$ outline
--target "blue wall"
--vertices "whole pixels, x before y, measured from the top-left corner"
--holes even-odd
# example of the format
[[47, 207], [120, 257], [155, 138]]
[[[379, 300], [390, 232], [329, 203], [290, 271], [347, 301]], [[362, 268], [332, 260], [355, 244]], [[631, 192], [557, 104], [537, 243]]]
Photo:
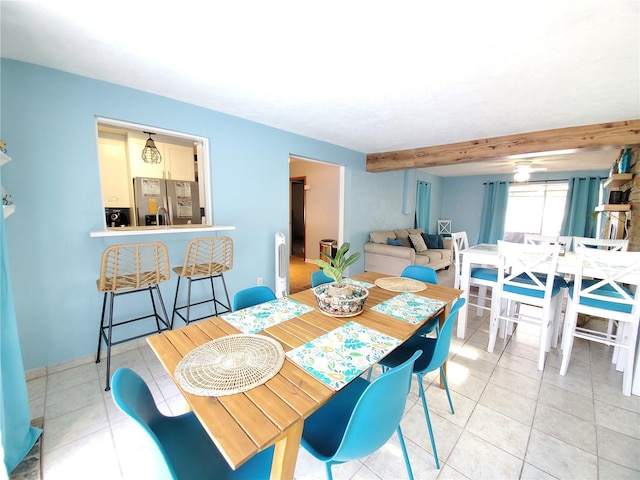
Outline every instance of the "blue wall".
[[[443, 178], [443, 187], [441, 199], [441, 219], [452, 219], [452, 231], [466, 231], [471, 246], [477, 244], [480, 228], [480, 223], [484, 193], [484, 183], [492, 181], [512, 181], [512, 175], [488, 175], [484, 176], [454, 177]], [[576, 171], [574, 172], [555, 172], [532, 174], [530, 181], [537, 181], [563, 179], [567, 179], [571, 177], [580, 177], [593, 176], [608, 177], [609, 171]]]
[[[174, 100], [30, 64], [2, 59], [0, 74], [0, 131], [13, 161], [3, 167], [2, 180], [18, 208], [6, 221], [13, 290], [25, 368], [31, 369], [95, 353], [102, 297], [96, 289], [101, 253], [108, 244], [160, 240], [168, 246], [172, 266], [181, 265], [187, 241], [198, 235], [185, 233], [142, 237], [89, 238], [89, 232], [103, 229], [103, 215], [98, 168], [95, 117], [104, 117], [202, 136], [210, 139], [211, 177], [214, 223], [237, 227], [227, 234], [234, 239], [234, 269], [225, 276], [231, 295], [239, 289], [254, 285], [260, 276], [268, 286], [274, 283], [274, 233], [288, 231], [288, 156], [292, 154], [345, 166], [345, 240], [351, 242], [353, 251], [361, 250], [371, 230], [413, 226], [413, 215], [402, 214], [404, 172], [365, 173], [365, 154]], [[168, 308], [172, 302], [176, 280], [175, 275], [160, 287]], [[354, 274], [363, 270], [363, 258], [350, 269]], [[439, 211], [439, 200], [434, 194], [433, 210]], [[136, 309], [133, 295], [127, 309]]]

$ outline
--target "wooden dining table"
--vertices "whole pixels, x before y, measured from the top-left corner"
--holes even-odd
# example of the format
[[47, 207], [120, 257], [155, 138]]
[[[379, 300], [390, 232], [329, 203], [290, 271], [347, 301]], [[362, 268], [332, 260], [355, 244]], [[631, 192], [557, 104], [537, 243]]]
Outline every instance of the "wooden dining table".
[[[287, 357], [278, 373], [263, 384], [241, 393], [218, 396], [200, 396], [186, 392], [176, 380], [175, 371], [180, 361], [194, 349], [213, 340], [243, 332], [220, 316], [211, 318], [150, 337], [148, 343], [184, 396], [193, 411], [230, 466], [235, 470], [260, 451], [275, 445], [271, 474], [271, 479], [293, 479], [305, 417], [310, 416], [336, 394], [336, 390], [331, 388]], [[437, 316], [443, 322], [453, 303], [464, 292], [450, 287], [428, 284], [425, 290], [412, 293], [421, 297], [442, 301], [443, 305], [429, 317], [417, 323], [411, 323], [374, 310], [376, 306], [401, 294], [375, 286], [375, 281], [388, 275], [368, 272], [351, 277], [356, 281], [371, 284], [363, 312], [355, 317], [337, 318], [319, 312], [313, 291], [309, 289], [290, 295], [290, 299], [312, 308], [307, 312], [266, 328], [258, 333], [277, 340], [287, 353], [350, 322], [394, 338], [400, 343], [408, 338], [425, 322]]]

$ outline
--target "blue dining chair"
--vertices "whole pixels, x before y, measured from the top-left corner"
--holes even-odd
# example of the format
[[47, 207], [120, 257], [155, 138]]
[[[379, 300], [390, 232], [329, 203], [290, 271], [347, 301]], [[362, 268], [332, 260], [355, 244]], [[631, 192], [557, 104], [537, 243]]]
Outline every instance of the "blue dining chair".
[[428, 373], [439, 369], [449, 402], [451, 413], [455, 414], [443, 366], [448, 357], [453, 327], [459, 310], [465, 303], [465, 298], [459, 298], [454, 304], [449, 313], [436, 338], [419, 336], [415, 335], [411, 337], [378, 363], [386, 369], [394, 368], [411, 358], [416, 351], [420, 350], [424, 353], [414, 362], [413, 371], [417, 378], [419, 387], [419, 394], [422, 402], [435, 460], [436, 468], [440, 468], [439, 461], [427, 404], [423, 381], [424, 376]]
[[196, 479], [205, 478], [228, 479], [269, 479], [274, 447], [272, 447], [257, 454], [236, 470], [230, 467], [194, 414], [190, 412], [176, 416], [165, 416], [158, 410], [148, 386], [140, 376], [131, 369], [121, 368], [114, 373], [112, 380], [112, 397], [116, 405], [146, 433], [155, 461], [154, 465], [148, 465], [152, 471], [149, 478], [162, 479]]
[[323, 270], [320, 270], [313, 272], [311, 276], [311, 280], [312, 288], [326, 283], [334, 282], [334, 280], [326, 275], [327, 274], [324, 274]]
[[[410, 278], [432, 284], [438, 284], [437, 275], [436, 271], [432, 267], [413, 265], [405, 267], [401, 274], [401, 277]], [[437, 329], [439, 324], [438, 318], [437, 317], [430, 320], [417, 331], [413, 334], [415, 335], [424, 336]]]
[[398, 436], [409, 478], [414, 480], [400, 425], [409, 391], [413, 364], [422, 352], [416, 352], [401, 365], [387, 371], [371, 382], [359, 377], [340, 390], [322, 407], [305, 420], [301, 443], [304, 448], [316, 458], [324, 463], [328, 480], [332, 480], [331, 466], [368, 456], [386, 444], [395, 431]]
[[263, 303], [272, 300], [276, 299], [276, 295], [269, 287], [262, 285], [258, 286], [252, 287], [236, 292], [234, 296], [233, 303], [233, 311], [235, 311]]
[[415, 265], [410, 265], [405, 267], [400, 275], [401, 277], [410, 278], [428, 283], [434, 284], [438, 284], [437, 275], [436, 271], [431, 267]]

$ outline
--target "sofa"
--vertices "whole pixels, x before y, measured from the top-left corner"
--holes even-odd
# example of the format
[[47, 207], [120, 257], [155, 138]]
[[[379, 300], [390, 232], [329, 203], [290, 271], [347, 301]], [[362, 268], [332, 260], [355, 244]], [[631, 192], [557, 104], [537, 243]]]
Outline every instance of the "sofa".
[[[378, 272], [394, 276], [399, 276], [405, 267], [411, 265], [417, 265], [428, 266], [436, 270], [446, 269], [452, 264], [453, 256], [453, 242], [451, 237], [444, 237], [437, 235], [423, 235], [423, 229], [401, 229], [397, 230], [387, 230], [370, 232], [370, 241], [364, 244], [365, 266], [365, 271]], [[435, 241], [438, 240], [438, 246], [443, 248], [429, 248], [427, 244], [427, 250], [421, 251], [424, 245], [418, 245], [418, 253], [409, 236], [416, 234], [422, 236], [425, 240], [430, 240], [431, 246], [435, 246]], [[412, 237], [415, 241], [417, 237]]]

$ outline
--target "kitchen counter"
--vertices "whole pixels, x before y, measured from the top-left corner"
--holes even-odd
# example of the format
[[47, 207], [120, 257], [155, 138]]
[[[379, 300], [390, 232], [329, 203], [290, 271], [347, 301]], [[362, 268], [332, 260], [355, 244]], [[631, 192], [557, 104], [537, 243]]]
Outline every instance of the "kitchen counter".
[[236, 226], [205, 225], [207, 224], [183, 224], [185, 225], [155, 226], [114, 227], [99, 231], [90, 232], [90, 237], [106, 237], [127, 236], [150, 235], [198, 232], [208, 232], [234, 230]]

